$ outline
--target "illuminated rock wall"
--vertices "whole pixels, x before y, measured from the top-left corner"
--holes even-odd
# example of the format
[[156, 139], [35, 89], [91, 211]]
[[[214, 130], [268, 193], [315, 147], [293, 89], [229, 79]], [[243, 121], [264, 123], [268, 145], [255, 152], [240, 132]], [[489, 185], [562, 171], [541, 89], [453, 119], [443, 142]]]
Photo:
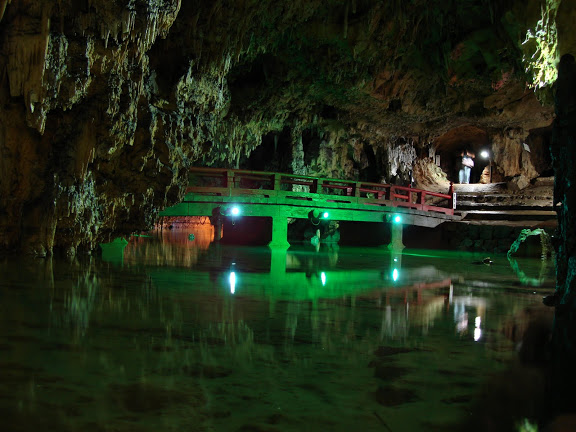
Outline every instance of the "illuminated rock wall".
[[[426, 158], [428, 146], [439, 136], [452, 128], [471, 123], [497, 137], [513, 126], [521, 139], [533, 128], [550, 125], [552, 108], [542, 87], [541, 105], [532, 90], [524, 85], [534, 77], [524, 73], [523, 56], [532, 49], [553, 46], [548, 40], [522, 46], [527, 29], [537, 29], [542, 10], [553, 11], [556, 3], [548, 0], [514, 1], [436, 1], [395, 2], [298, 0], [293, 2], [142, 0], [61, 0], [0, 0], [0, 249], [18, 249], [42, 256], [57, 248], [72, 254], [79, 250], [92, 250], [98, 242], [153, 226], [159, 210], [182, 199], [189, 165], [247, 167], [252, 154], [267, 138], [288, 159], [282, 169], [302, 173], [380, 181], [409, 182], [413, 162]], [[574, 7], [562, 5], [562, 19], [558, 19], [558, 44], [564, 51], [575, 47], [570, 25]]]

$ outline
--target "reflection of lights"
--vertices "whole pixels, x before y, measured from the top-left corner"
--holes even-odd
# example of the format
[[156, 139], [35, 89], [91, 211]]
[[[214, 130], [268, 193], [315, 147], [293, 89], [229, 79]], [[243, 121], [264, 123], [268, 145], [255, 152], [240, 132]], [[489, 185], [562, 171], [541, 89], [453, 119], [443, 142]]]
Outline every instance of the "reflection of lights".
[[399, 273], [397, 268], [393, 269], [392, 275], [393, 281], [397, 281], [399, 277]]
[[322, 272], [321, 275], [321, 282], [324, 287], [326, 283], [326, 276], [325, 272]]
[[468, 326], [468, 317], [467, 313], [463, 312], [459, 317], [456, 323], [456, 328], [459, 333], [463, 333], [467, 330]]
[[230, 290], [231, 294], [234, 294], [235, 292], [236, 279], [236, 275], [235, 272], [230, 272], [229, 280], [230, 284]]
[[481, 318], [482, 317], [478, 316], [475, 319], [474, 341], [478, 341], [481, 337], [482, 332], [480, 328], [481, 322]]

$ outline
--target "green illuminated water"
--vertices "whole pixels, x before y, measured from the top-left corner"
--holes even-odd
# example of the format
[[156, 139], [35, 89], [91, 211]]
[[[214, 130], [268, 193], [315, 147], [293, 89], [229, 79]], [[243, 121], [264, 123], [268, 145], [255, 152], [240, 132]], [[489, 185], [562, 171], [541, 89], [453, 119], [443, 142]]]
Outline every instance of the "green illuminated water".
[[188, 232], [172, 232], [159, 236], [133, 238], [122, 256], [39, 260], [8, 258], [0, 259], [0, 414], [6, 431], [394, 431], [505, 430], [498, 427], [535, 413], [542, 385], [538, 369], [519, 365], [515, 348], [529, 316], [550, 316], [549, 311], [540, 309], [541, 297], [553, 290], [553, 264], [530, 258], [509, 262], [505, 256], [492, 256], [493, 266], [472, 263], [485, 257], [473, 254], [406, 250], [402, 253], [374, 248], [316, 249], [303, 247], [283, 253], [272, 253], [266, 248], [214, 246], [199, 231], [191, 241]]

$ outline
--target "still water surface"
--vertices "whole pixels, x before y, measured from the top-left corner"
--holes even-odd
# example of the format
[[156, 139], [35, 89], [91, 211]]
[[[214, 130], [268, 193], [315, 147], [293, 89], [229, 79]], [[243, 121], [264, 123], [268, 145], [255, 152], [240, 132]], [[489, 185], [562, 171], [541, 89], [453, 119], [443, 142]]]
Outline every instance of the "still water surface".
[[528, 317], [549, 312], [540, 310], [541, 296], [551, 292], [554, 285], [553, 263], [534, 259], [510, 260], [498, 255], [491, 266], [475, 263], [485, 256], [427, 250], [390, 251], [377, 248], [314, 249], [311, 245], [273, 254], [268, 248], [216, 246], [201, 231], [193, 231], [196, 239], [190, 241], [188, 230], [133, 238], [121, 256], [37, 260], [9, 258], [0, 259], [0, 415], [7, 431], [411, 431], [496, 430], [532, 413], [540, 390], [538, 373], [517, 363], [516, 347]]

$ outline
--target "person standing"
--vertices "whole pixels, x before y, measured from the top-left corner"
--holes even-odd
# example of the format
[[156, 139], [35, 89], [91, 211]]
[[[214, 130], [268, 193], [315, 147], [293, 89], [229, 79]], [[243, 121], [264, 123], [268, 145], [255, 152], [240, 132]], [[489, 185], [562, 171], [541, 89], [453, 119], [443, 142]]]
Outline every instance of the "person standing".
[[474, 166], [474, 162], [473, 158], [475, 157], [474, 153], [467, 150], [464, 150], [461, 154], [461, 167], [459, 171], [459, 184], [470, 184], [470, 176], [471, 170]]

